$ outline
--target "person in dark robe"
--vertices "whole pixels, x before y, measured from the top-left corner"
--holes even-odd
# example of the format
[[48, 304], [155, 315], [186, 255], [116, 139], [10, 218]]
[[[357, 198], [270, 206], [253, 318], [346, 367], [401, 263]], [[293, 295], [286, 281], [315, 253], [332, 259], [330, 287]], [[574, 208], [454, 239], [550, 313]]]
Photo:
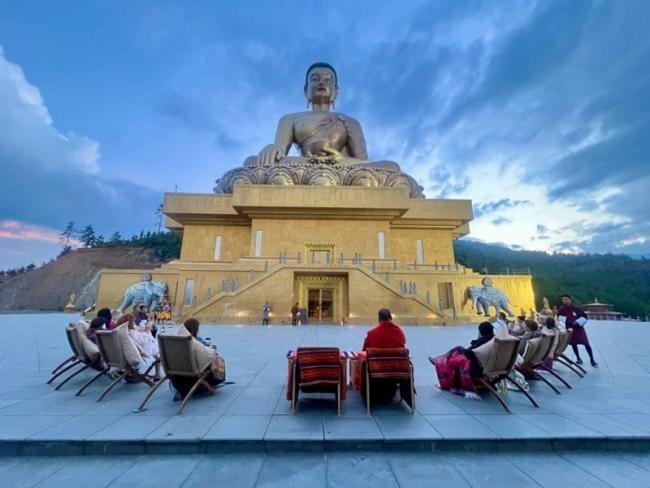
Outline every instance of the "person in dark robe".
[[[363, 367], [365, 362], [367, 349], [372, 348], [402, 348], [406, 347], [406, 338], [404, 333], [401, 328], [392, 321], [392, 316], [390, 310], [384, 308], [378, 311], [378, 325], [367, 332], [362, 348], [362, 352], [358, 353], [357, 357], [353, 363], [352, 373], [353, 377], [352, 380], [354, 387], [362, 393], [363, 398], [365, 398], [365, 382], [363, 378]], [[371, 390], [371, 402], [378, 404], [386, 404], [392, 402], [397, 391], [397, 383], [383, 382], [375, 385], [374, 381]]]
[[468, 348], [457, 346], [445, 354], [435, 358], [429, 357], [429, 361], [434, 365], [439, 382], [440, 389], [448, 390], [452, 393], [462, 395], [466, 398], [476, 400], [480, 399], [474, 384], [474, 378], [479, 378], [483, 373], [483, 369], [473, 350], [491, 341], [494, 337], [494, 328], [491, 322], [481, 322], [478, 328], [479, 335], [477, 339], [472, 340]]
[[590, 345], [588, 337], [585, 328], [587, 321], [587, 316], [584, 311], [579, 308], [574, 306], [570, 295], [561, 295], [562, 304], [557, 308], [557, 315], [561, 321], [563, 316], [566, 329], [572, 329], [572, 334], [570, 344], [576, 357], [576, 364], [582, 364], [583, 362], [579, 354], [578, 345], [583, 345], [589, 356], [592, 367], [597, 367], [598, 365], [594, 358], [593, 351]]
[[296, 327], [298, 320], [299, 308], [299, 304], [297, 301], [294, 306], [291, 309], [292, 325]]

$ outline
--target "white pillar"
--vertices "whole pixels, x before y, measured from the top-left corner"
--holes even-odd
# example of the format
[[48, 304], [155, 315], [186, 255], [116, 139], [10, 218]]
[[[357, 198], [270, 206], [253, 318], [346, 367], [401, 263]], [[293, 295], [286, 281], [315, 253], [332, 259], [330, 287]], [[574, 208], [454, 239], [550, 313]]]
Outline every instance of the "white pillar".
[[183, 305], [190, 305], [192, 304], [193, 296], [193, 290], [194, 280], [192, 279], [188, 279], [187, 278], [184, 292], [184, 296]]
[[262, 230], [257, 230], [255, 236], [255, 249], [254, 256], [259, 258], [262, 254], [262, 237], [263, 235]]
[[417, 240], [417, 263], [419, 264], [423, 264], [424, 262], [423, 240]]
[[384, 260], [385, 256], [385, 234], [383, 231], [379, 231], [381, 232], [378, 232], [378, 240], [379, 258]]
[[219, 262], [221, 253], [222, 236], [216, 236], [215, 240], [214, 253], [214, 260]]

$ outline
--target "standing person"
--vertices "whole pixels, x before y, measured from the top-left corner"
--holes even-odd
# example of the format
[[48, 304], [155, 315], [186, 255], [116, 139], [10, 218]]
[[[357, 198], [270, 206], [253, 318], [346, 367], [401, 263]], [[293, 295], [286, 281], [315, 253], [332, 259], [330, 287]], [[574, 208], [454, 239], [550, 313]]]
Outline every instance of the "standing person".
[[564, 324], [567, 329], [571, 328], [573, 331], [570, 343], [576, 358], [576, 364], [582, 364], [577, 345], [583, 345], [588, 353], [592, 367], [597, 367], [598, 365], [594, 358], [592, 349], [584, 326], [587, 322], [587, 317], [584, 311], [572, 304], [572, 299], [570, 295], [561, 295], [562, 304], [557, 308], [557, 315]]
[[299, 304], [297, 301], [293, 307], [292, 305], [291, 311], [292, 321], [292, 325], [295, 326], [297, 325], [299, 313], [300, 313], [299, 308]]
[[271, 309], [270, 304], [269, 306], [268, 301], [264, 301], [266, 302], [262, 308], [262, 325], [269, 325], [269, 320]]

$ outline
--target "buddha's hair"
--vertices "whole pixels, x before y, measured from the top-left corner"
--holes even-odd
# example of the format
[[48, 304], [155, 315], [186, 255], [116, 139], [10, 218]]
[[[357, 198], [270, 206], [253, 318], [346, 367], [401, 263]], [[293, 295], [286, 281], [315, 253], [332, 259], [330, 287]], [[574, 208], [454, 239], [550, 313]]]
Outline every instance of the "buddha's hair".
[[308, 69], [306, 73], [305, 80], [305, 90], [308, 85], [309, 75], [312, 70], [316, 68], [326, 68], [331, 70], [334, 74], [335, 82], [335, 86], [339, 87], [338, 86], [338, 76], [336, 71], [334, 67], [328, 63], [322, 62], [316, 62], [311, 65]]

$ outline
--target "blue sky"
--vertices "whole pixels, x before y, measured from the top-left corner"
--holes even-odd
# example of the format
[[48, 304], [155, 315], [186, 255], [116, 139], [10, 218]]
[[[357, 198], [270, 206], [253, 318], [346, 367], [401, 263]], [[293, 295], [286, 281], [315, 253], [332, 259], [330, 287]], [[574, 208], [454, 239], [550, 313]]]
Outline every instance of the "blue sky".
[[619, 1], [387, 2], [201, 2], [127, 1], [0, 2], [0, 269], [45, 261], [58, 252], [57, 235], [70, 220], [80, 227], [90, 222], [106, 237], [118, 230], [125, 235], [155, 228], [154, 212], [166, 190], [210, 192], [216, 178], [271, 141], [279, 116], [305, 108], [302, 87], [306, 67], [314, 61], [328, 61], [337, 68], [341, 90], [336, 108], [359, 119], [364, 128], [371, 158], [396, 160], [424, 186], [428, 197], [472, 198], [475, 208], [472, 237], [525, 249], [650, 254], [650, 35], [650, 2], [623, 0]]

